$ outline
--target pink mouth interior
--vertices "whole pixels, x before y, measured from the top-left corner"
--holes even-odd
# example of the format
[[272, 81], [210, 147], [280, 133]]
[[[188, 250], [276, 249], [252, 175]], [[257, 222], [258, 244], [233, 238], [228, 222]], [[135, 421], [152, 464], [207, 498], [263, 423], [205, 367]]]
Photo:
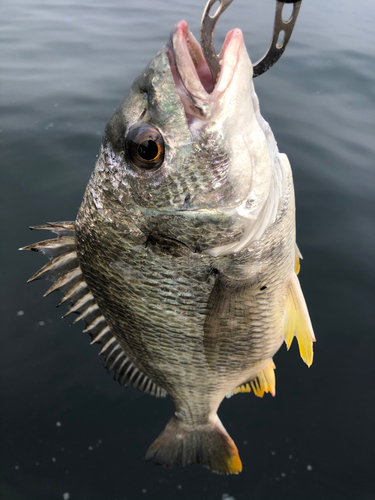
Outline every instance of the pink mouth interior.
[[188, 48], [189, 54], [193, 63], [199, 79], [207, 93], [211, 93], [214, 87], [212, 74], [210, 69], [202, 53], [201, 47], [191, 42], [191, 35], [189, 30], [187, 30], [186, 37], [186, 43]]
[[[211, 71], [205, 59], [199, 44], [188, 28], [186, 21], [182, 20], [175, 26], [171, 40], [176, 37], [179, 48], [180, 59], [179, 64], [183, 64], [190, 67], [189, 69], [193, 71], [196, 75], [207, 94], [211, 94], [215, 88], [217, 82], [213, 82]], [[225, 51], [232, 39], [238, 36], [240, 30], [234, 29], [229, 32], [226, 37], [220, 53], [219, 58], [222, 62]], [[174, 52], [173, 42], [170, 42], [169, 47], [172, 51], [168, 51], [172, 71], [176, 81], [178, 70], [176, 67], [176, 60], [173, 60], [171, 52]]]

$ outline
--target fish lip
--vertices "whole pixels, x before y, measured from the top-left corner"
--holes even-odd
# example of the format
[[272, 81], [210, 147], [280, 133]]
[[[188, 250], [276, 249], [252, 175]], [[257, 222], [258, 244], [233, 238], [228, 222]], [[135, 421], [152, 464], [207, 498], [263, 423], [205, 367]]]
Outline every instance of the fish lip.
[[245, 46], [242, 31], [237, 28], [228, 32], [219, 56], [221, 67], [217, 81], [213, 83], [211, 72], [203, 55], [200, 45], [190, 31], [187, 22], [183, 20], [175, 25], [166, 48], [177, 91], [184, 106], [187, 117], [191, 116], [208, 117], [212, 106], [229, 86], [235, 72], [239, 59], [240, 49]]

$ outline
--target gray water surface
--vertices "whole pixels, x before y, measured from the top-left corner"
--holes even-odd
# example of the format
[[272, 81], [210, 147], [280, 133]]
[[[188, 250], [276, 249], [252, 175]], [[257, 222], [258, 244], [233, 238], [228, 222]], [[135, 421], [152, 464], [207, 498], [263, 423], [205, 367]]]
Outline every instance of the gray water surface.
[[[309, 370], [300, 358], [295, 341], [288, 353], [283, 346], [276, 356], [277, 396], [259, 399], [248, 393], [224, 401], [218, 414], [238, 446], [244, 469], [238, 477], [221, 477], [199, 467], [164, 469], [143, 461], [144, 454], [170, 418], [174, 408], [168, 399], [158, 400], [130, 388], [125, 389], [105, 374], [97, 346], [91, 346], [79, 323], [69, 328], [69, 319], [59, 319], [65, 310], [56, 310], [57, 295], [41, 299], [48, 286], [47, 282], [24, 283], [45, 261], [41, 255], [16, 251], [19, 247], [43, 238], [43, 234], [32, 233], [26, 228], [49, 221], [74, 219], [93, 166], [106, 122], [133, 81], [165, 43], [175, 22], [186, 18], [197, 37], [205, 0], [184, 1], [150, 0], [83, 0], [73, 3], [66, 0], [3, 0], [0, 9], [1, 85], [1, 246], [2, 307], [1, 350], [1, 498], [5, 500], [141, 500], [230, 500], [276, 500], [375, 499], [374, 411], [375, 321], [374, 315], [375, 249], [374, 93], [375, 87], [375, 4], [368, 0], [304, 0], [293, 37], [283, 57], [271, 71], [255, 80], [263, 116], [269, 121], [281, 151], [287, 153], [294, 171], [297, 211], [297, 241], [304, 257], [300, 278], [317, 337], [314, 362]], [[242, 28], [250, 56], [254, 62], [265, 52], [271, 40], [274, 0], [235, 0], [219, 22], [215, 39], [218, 51], [229, 28]]]

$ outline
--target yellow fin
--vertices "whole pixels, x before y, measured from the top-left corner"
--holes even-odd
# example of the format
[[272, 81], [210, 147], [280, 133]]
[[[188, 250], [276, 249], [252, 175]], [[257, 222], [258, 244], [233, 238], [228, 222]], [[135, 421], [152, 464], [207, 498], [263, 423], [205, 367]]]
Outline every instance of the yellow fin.
[[298, 275], [300, 270], [300, 259], [303, 259], [302, 255], [296, 243], [295, 248], [295, 274]]
[[251, 388], [249, 384], [250, 383], [247, 383], [240, 386], [235, 389], [234, 394], [242, 393], [251, 392]]
[[236, 388], [234, 392], [235, 394], [240, 393], [251, 392], [251, 387], [255, 395], [259, 397], [263, 397], [264, 393], [270, 392], [275, 397], [275, 376], [274, 372], [275, 366], [272, 359], [269, 364], [259, 373], [255, 379]]
[[232, 460], [227, 461], [227, 470], [224, 471], [224, 473], [231, 474], [237, 474], [241, 472], [242, 470], [242, 463], [238, 453], [237, 449], [236, 447], [236, 452], [231, 459]]
[[[219, 467], [218, 472], [222, 474], [239, 474], [242, 470], [242, 464], [241, 460], [239, 456], [238, 450], [234, 442], [228, 434], [227, 437], [227, 443], [230, 451], [228, 456], [221, 456], [221, 455], [214, 457], [215, 459], [213, 463], [217, 462]], [[210, 465], [211, 470], [215, 471], [213, 464]], [[213, 456], [210, 460], [212, 461]]]
[[276, 393], [276, 384], [275, 375], [274, 371], [276, 367], [272, 359], [271, 361], [263, 370], [263, 371], [267, 385], [267, 390], [264, 392], [270, 392], [274, 397]]
[[300, 270], [300, 262], [298, 254], [296, 252], [295, 259], [295, 274], [298, 275]]
[[312, 344], [315, 340], [314, 334], [305, 300], [297, 276], [293, 273], [291, 280], [286, 306], [283, 329], [283, 334], [288, 350], [292, 342], [294, 335], [298, 341], [301, 357], [308, 366], [311, 366], [313, 359], [313, 349]]

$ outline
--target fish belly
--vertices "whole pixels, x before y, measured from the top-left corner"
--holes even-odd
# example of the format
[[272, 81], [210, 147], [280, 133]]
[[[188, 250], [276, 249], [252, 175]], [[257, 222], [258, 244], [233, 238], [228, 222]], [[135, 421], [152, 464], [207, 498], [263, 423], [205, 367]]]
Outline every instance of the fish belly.
[[[203, 419], [219, 406], [221, 399], [237, 386], [254, 378], [279, 348], [281, 344], [284, 284], [294, 257], [288, 249], [293, 236], [284, 220], [278, 221], [283, 230], [280, 241], [280, 227], [275, 226], [267, 237], [239, 254], [216, 259], [208, 255], [193, 253], [183, 245], [167, 245], [154, 240], [135, 241], [130, 238], [127, 224], [103, 218], [91, 201], [81, 207], [76, 223], [78, 255], [83, 274], [108, 324], [128, 357], [147, 375], [170, 394], [178, 410], [189, 407], [190, 418]], [[213, 297], [218, 286], [224, 301], [212, 306]], [[229, 285], [220, 290], [222, 276], [226, 276]], [[236, 288], [233, 284], [240, 275], [244, 285]]]

